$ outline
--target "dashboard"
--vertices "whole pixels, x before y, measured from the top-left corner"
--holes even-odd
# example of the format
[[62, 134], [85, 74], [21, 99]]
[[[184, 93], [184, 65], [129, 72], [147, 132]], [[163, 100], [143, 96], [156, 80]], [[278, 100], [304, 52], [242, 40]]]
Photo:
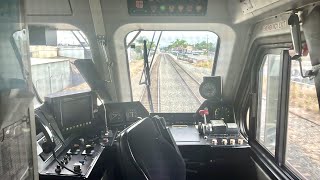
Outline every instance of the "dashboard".
[[234, 111], [233, 106], [229, 104], [221, 102], [214, 102], [207, 100], [198, 108], [196, 115], [195, 113], [195, 118], [197, 121], [201, 121], [203, 118], [198, 111], [207, 109], [209, 114], [207, 115], [207, 119], [210, 120], [224, 120], [226, 124], [227, 123], [233, 123], [235, 122]]
[[[158, 116], [165, 119], [168, 127], [172, 133], [177, 144], [181, 146], [190, 145], [195, 145], [220, 147], [241, 148], [247, 145], [239, 133], [237, 125], [235, 124], [234, 111], [232, 105], [221, 101], [221, 77], [212, 77], [205, 77], [200, 90], [204, 96], [205, 100], [195, 113], [149, 113], [145, 107], [139, 101], [133, 102], [115, 102], [103, 104], [98, 106], [96, 102], [97, 98], [93, 92], [87, 91], [72, 93], [59, 93], [45, 97], [45, 103], [35, 111], [37, 130], [37, 147], [39, 174], [41, 179], [50, 179], [73, 178], [92, 179], [92, 177], [101, 177], [104, 170], [109, 164], [105, 164], [105, 158], [112, 158], [113, 154], [107, 152], [113, 148], [107, 148], [112, 145], [117, 136], [117, 132], [122, 130], [139, 120], [151, 116]], [[206, 111], [206, 119], [207, 123], [204, 123], [204, 116], [200, 114], [200, 111]], [[223, 122], [219, 124], [216, 122]]]

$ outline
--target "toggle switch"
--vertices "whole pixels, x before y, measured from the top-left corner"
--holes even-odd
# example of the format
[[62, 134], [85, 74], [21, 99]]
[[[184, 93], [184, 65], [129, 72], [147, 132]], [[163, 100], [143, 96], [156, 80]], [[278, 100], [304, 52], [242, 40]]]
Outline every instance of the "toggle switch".
[[223, 145], [227, 145], [228, 143], [227, 139], [222, 139], [221, 142]]
[[238, 139], [238, 143], [239, 145], [243, 145], [243, 139]]
[[213, 145], [217, 145], [217, 139], [212, 139], [212, 143]]
[[230, 139], [230, 145], [235, 145], [235, 139]]

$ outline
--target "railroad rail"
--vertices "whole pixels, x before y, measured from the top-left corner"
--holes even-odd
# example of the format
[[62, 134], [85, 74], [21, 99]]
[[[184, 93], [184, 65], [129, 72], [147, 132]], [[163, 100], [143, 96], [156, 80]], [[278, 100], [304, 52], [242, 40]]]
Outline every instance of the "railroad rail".
[[[201, 96], [198, 90], [200, 83], [172, 57], [168, 54], [160, 54], [157, 58], [154, 64], [151, 68], [150, 72], [151, 78], [151, 85], [150, 87], [151, 91], [151, 95], [153, 102], [153, 109], [157, 112], [161, 112], [161, 85], [163, 82], [162, 83], [160, 77], [161, 60], [165, 60], [163, 58], [167, 60], [174, 70], [175, 74], [181, 81], [184, 86], [200, 106], [204, 99]], [[148, 101], [147, 92], [145, 87], [140, 98], [140, 100], [144, 106], [150, 109]]]
[[172, 57], [168, 54], [164, 54], [165, 58], [168, 58], [172, 66], [175, 70], [178, 75], [181, 79], [183, 83], [186, 87], [188, 90], [197, 101], [199, 104], [200, 106], [203, 101], [203, 100], [198, 90], [201, 83], [199, 82], [188, 72]]

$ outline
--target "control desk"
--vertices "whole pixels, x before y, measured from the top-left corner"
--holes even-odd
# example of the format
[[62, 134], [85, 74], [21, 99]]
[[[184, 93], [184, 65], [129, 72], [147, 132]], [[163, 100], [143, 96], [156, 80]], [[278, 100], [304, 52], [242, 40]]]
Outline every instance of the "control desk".
[[250, 160], [250, 154], [251, 152], [250, 147], [246, 139], [241, 134], [238, 129], [238, 127], [236, 132], [234, 127], [230, 126], [231, 131], [230, 132], [225, 124], [224, 133], [220, 133], [222, 129], [218, 129], [219, 135], [213, 132], [215, 128], [211, 125], [211, 133], [210, 130], [204, 134], [199, 127], [199, 122], [202, 123], [199, 119], [195, 119], [195, 113], [155, 113], [150, 115], [152, 116], [157, 115], [166, 119], [167, 126], [180, 151], [183, 158], [184, 158], [187, 169], [187, 176], [196, 179], [205, 179], [211, 176], [222, 177], [229, 179], [233, 177], [239, 177], [239, 179], [249, 179], [254, 176], [252, 168], [253, 166]]
[[59, 93], [53, 94], [45, 98], [45, 103], [35, 110], [35, 114], [37, 133], [37, 143], [38, 165], [39, 175], [40, 179], [100, 179], [106, 169], [109, 156], [107, 152], [110, 148], [115, 138], [116, 133], [114, 134], [110, 131], [106, 131], [104, 119], [98, 118], [97, 113], [97, 109], [96, 98], [92, 92], [88, 91], [80, 91], [82, 92], [64, 93]]

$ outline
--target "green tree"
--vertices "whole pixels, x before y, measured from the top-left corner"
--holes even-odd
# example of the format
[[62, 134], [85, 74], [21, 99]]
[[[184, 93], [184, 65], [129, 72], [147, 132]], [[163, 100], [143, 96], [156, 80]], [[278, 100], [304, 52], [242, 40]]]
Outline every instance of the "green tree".
[[137, 54], [138, 54], [140, 58], [143, 58], [144, 40], [146, 40], [147, 49], [149, 49], [151, 44], [151, 49], [154, 49], [155, 48], [155, 44], [154, 42], [150, 42], [147, 38], [148, 37], [142, 36], [141, 36], [135, 40], [135, 49], [134, 49]]
[[175, 41], [171, 42], [171, 44], [167, 47], [170, 49], [174, 49], [178, 48], [183, 49], [181, 48], [186, 48], [188, 45], [187, 41], [183, 40], [177, 39]]
[[203, 41], [199, 43], [196, 43], [194, 46], [196, 50], [208, 50], [212, 52], [215, 51], [216, 47], [216, 44], [210, 43], [212, 42], [207, 43], [206, 41]]

